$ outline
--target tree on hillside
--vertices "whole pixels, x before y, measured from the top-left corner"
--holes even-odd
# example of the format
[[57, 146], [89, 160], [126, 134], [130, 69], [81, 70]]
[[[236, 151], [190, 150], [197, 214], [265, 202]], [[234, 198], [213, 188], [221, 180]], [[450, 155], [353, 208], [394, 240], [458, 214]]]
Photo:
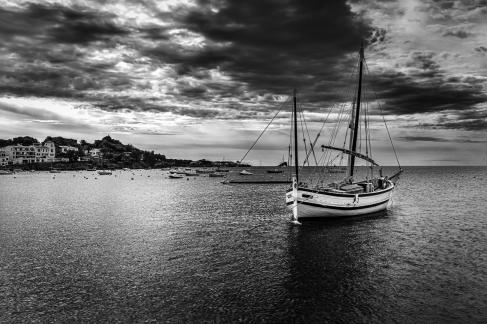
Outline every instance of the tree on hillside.
[[11, 139], [6, 140], [0, 139], [0, 147], [3, 147], [13, 145], [18, 145], [29, 146], [34, 144], [35, 143], [39, 143], [38, 140], [32, 137], [28, 136], [24, 136], [22, 137], [18, 137]]
[[109, 136], [106, 136], [100, 140], [95, 140], [94, 145], [97, 148], [99, 148], [106, 152], [113, 151], [118, 152], [122, 152], [126, 151], [126, 145], [123, 145], [120, 141], [113, 139]]
[[43, 143], [49, 141], [50, 141], [54, 142], [56, 146], [71, 146], [78, 147], [78, 144], [76, 139], [71, 139], [60, 137], [55, 137], [47, 136]]
[[5, 147], [11, 145], [12, 145], [12, 140], [10, 139], [6, 140], [0, 139], [0, 147]]

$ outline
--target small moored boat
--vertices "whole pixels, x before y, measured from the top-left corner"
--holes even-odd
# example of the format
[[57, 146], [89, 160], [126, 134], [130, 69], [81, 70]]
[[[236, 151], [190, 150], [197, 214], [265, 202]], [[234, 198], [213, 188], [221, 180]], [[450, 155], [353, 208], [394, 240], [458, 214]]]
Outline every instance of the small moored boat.
[[217, 172], [213, 172], [215, 173], [211, 173], [210, 172], [209, 177], [225, 177], [226, 175], [225, 173]]
[[276, 174], [283, 173], [283, 170], [277, 169], [273, 169], [271, 170], [267, 170], [267, 174], [268, 173]]

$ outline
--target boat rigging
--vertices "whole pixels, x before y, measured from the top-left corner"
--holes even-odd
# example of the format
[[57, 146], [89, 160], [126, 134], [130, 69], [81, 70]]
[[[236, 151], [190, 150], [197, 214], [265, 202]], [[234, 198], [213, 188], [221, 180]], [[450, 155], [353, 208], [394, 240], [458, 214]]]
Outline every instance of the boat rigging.
[[[402, 171], [379, 101], [376, 99], [398, 166], [398, 172], [388, 177], [383, 175], [381, 166], [372, 158], [371, 134], [369, 122], [370, 108], [364, 99], [370, 99], [364, 94], [367, 89], [363, 84], [365, 80], [364, 70], [368, 70], [362, 44], [358, 54], [358, 81], [354, 91], [353, 100], [347, 101], [352, 103], [350, 110], [345, 109], [346, 104], [342, 104], [337, 113], [332, 114], [330, 109], [315, 139], [311, 141], [303, 110], [298, 104], [296, 90], [293, 91], [291, 116], [292, 120], [288, 162], [294, 161], [294, 173], [292, 187], [286, 191], [286, 204], [293, 212], [292, 221], [296, 223], [303, 219], [354, 216], [375, 213], [386, 209], [390, 200], [397, 181]], [[346, 178], [339, 182], [325, 183], [326, 179], [323, 172], [333, 170], [342, 170], [343, 166], [344, 156], [346, 156]], [[315, 152], [321, 133], [332, 121], [334, 121], [327, 144], [321, 144], [322, 156], [318, 159]], [[301, 131], [305, 156], [303, 166], [299, 166], [299, 158], [298, 125]], [[364, 161], [366, 168], [365, 176], [356, 170], [356, 158]], [[317, 167], [309, 172], [300, 172], [305, 165], [310, 166], [310, 157], [312, 157]], [[282, 106], [242, 159], [247, 155], [282, 109]], [[335, 145], [336, 140], [340, 137], [339, 134], [343, 135], [343, 143], [342, 147]], [[336, 169], [337, 158], [340, 162], [340, 166]], [[379, 174], [373, 169], [379, 167]], [[359, 175], [364, 179], [358, 181]], [[344, 130], [339, 127], [345, 125]], [[305, 141], [308, 134], [308, 143]]]

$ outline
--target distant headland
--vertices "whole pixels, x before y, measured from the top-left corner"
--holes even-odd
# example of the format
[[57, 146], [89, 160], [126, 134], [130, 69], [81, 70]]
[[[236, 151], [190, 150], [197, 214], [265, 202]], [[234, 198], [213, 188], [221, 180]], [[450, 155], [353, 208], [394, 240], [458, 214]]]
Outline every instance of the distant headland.
[[211, 161], [203, 159], [198, 161], [179, 159], [171, 159], [162, 154], [141, 150], [129, 144], [123, 144], [119, 141], [108, 136], [90, 143], [85, 141], [60, 137], [46, 137], [44, 141], [40, 142], [35, 138], [27, 136], [4, 140], [0, 138], [0, 167], [4, 169], [13, 167], [23, 169], [46, 170], [54, 168], [62, 170], [79, 170], [97, 168], [108, 169], [131, 168], [157, 168], [190, 166], [201, 167], [216, 167], [220, 166], [231, 167], [248, 165], [230, 161]]

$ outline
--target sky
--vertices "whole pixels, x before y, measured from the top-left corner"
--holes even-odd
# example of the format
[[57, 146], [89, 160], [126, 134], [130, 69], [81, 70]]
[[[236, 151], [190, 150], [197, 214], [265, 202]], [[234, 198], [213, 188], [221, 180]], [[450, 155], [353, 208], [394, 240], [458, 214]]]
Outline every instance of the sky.
[[[240, 160], [278, 110], [284, 108], [244, 162], [274, 166], [286, 156], [289, 139], [289, 97], [295, 88], [313, 139], [327, 113], [351, 100], [356, 81], [352, 76], [361, 42], [365, 47], [367, 88], [372, 90], [369, 114], [373, 138], [374, 159], [384, 165], [395, 165], [395, 159], [382, 121], [386, 119], [401, 165], [487, 165], [487, 0], [376, 0], [372, 1], [270, 0], [231, 1], [227, 0], [109, 1], [10, 1], [0, 1], [0, 139], [31, 135], [42, 141], [46, 136], [60, 136], [91, 141], [107, 135], [146, 150], [153, 150], [172, 158], [223, 160]], [[332, 129], [331, 125], [325, 127], [318, 144], [324, 144]]]

